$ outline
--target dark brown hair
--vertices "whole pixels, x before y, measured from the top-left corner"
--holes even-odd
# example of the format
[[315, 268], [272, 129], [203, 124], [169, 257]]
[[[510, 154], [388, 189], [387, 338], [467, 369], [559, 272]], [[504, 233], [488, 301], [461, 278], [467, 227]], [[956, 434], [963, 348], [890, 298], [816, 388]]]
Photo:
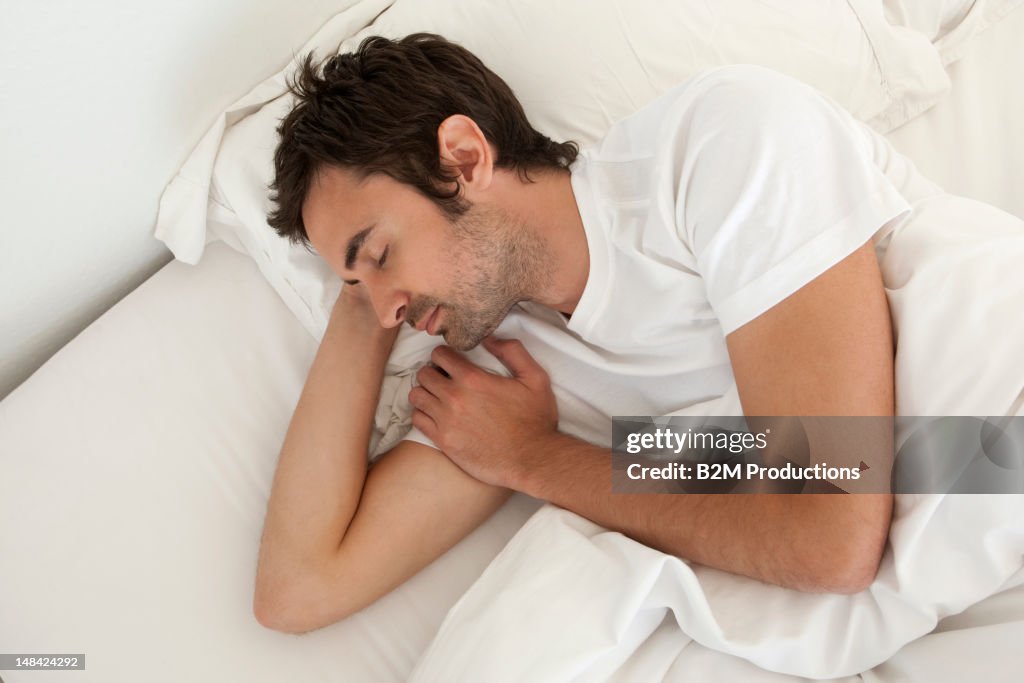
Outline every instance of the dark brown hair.
[[288, 86], [298, 102], [278, 126], [280, 141], [274, 156], [275, 178], [270, 187], [276, 208], [268, 215], [268, 223], [281, 236], [310, 247], [300, 209], [319, 168], [328, 165], [354, 170], [360, 178], [379, 172], [410, 185], [432, 199], [451, 220], [467, 211], [454, 175], [442, 165], [437, 140], [437, 128], [446, 117], [460, 113], [473, 119], [496, 150], [495, 167], [516, 170], [523, 181], [532, 182], [527, 173], [531, 169], [568, 167], [576, 158], [579, 146], [572, 142], [556, 143], [534, 129], [509, 86], [468, 50], [432, 33], [416, 33], [397, 41], [375, 36], [364, 39], [355, 52], [333, 55], [315, 65], [312, 53], [306, 55]]

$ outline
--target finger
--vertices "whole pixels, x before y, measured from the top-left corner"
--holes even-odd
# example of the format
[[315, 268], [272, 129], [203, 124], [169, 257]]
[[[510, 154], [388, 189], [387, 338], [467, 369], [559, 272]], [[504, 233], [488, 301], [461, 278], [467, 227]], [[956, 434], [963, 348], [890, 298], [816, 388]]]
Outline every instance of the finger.
[[451, 377], [449, 373], [444, 370], [444, 369], [437, 365], [432, 361], [430, 361], [428, 366], [436, 370], [445, 378], [450, 379]]
[[441, 403], [438, 398], [422, 386], [418, 386], [411, 389], [408, 395], [409, 402], [415, 408], [425, 413], [432, 418], [436, 417], [441, 407]]
[[419, 409], [414, 409], [412, 415], [411, 421], [413, 426], [420, 430], [427, 437], [436, 444], [437, 425], [435, 420], [431, 416]]
[[457, 381], [463, 376], [468, 373], [479, 370], [477, 366], [463, 357], [459, 352], [448, 346], [442, 345], [434, 348], [431, 355], [431, 359], [439, 368], [447, 373], [452, 379]]
[[435, 397], [440, 398], [446, 395], [450, 387], [451, 380], [443, 375], [439, 369], [428, 365], [420, 368], [416, 374], [416, 378], [419, 385]]
[[528, 352], [519, 339], [499, 339], [489, 335], [484, 341], [485, 348], [493, 355], [510, 371], [514, 377], [521, 378], [537, 377], [547, 374], [544, 370]]

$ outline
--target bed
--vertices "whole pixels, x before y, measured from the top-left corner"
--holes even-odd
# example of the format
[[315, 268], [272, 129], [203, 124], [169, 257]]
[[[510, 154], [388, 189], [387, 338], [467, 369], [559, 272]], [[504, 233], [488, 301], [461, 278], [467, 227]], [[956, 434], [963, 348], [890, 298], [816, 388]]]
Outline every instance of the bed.
[[[205, 234], [176, 244], [176, 259], [86, 329], [0, 404], [0, 651], [7, 653], [83, 653], [86, 667], [76, 671], [1, 671], [4, 681], [345, 681], [482, 680], [452, 653], [469, 646], [457, 637], [479, 581], [543, 505], [518, 493], [477, 530], [403, 586], [347, 620], [298, 637], [260, 627], [251, 613], [255, 561], [276, 458], [324, 325], [323, 311], [308, 302], [330, 302], [338, 292], [320, 281], [281, 283], [239, 227], [247, 218], [232, 189], [259, 171], [238, 161], [233, 169], [219, 168], [233, 157], [216, 152], [268, 101], [272, 79], [220, 123], [199, 193]], [[1024, 11], [1012, 2], [990, 4], [984, 15], [924, 39], [938, 48], [947, 83], [900, 113], [874, 111], [875, 124], [889, 126], [888, 140], [949, 192], [979, 199], [1024, 219], [1024, 128], [1024, 92], [1010, 84], [1024, 77]], [[724, 653], [680, 632], [677, 623], [660, 616], [614, 662], [562, 672], [540, 669], [532, 680], [719, 680], [788, 681], [815, 678], [850, 681], [1018, 680], [1024, 671], [1024, 571], [1018, 571], [967, 608], [942, 618], [933, 631], [908, 643], [885, 661], [841, 676], [797, 675], [783, 666], [758, 666], [758, 657]], [[344, 47], [395, 15], [396, 3], [368, 0], [354, 5], [314, 40]], [[161, 212], [185, 223], [194, 204], [166, 203]], [[487, 656], [543, 660], [540, 653], [506, 652], [480, 647]], [[916, 20], [896, 3], [885, 3], [888, 22]], [[395, 439], [383, 414], [378, 449]], [[485, 680], [518, 680], [508, 669]], [[583, 525], [580, 534], [600, 533]]]

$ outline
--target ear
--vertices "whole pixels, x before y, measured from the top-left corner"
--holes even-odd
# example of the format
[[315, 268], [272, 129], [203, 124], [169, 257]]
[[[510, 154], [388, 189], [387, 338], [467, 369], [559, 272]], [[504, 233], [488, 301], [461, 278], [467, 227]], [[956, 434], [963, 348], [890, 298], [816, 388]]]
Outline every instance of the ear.
[[438, 128], [438, 145], [442, 164], [457, 172], [459, 176], [459, 182], [468, 200], [475, 192], [487, 189], [493, 178], [494, 152], [477, 123], [467, 116], [456, 113], [442, 121]]

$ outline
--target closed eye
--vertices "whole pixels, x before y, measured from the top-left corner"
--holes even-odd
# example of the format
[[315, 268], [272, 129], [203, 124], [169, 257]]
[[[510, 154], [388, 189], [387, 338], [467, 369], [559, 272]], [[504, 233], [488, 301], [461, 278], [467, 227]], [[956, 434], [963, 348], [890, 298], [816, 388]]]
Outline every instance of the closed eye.
[[[382, 267], [386, 261], [390, 246], [389, 244], [384, 250], [381, 256], [377, 261], [378, 267]], [[360, 282], [357, 280], [342, 280], [346, 284], [354, 285]]]

